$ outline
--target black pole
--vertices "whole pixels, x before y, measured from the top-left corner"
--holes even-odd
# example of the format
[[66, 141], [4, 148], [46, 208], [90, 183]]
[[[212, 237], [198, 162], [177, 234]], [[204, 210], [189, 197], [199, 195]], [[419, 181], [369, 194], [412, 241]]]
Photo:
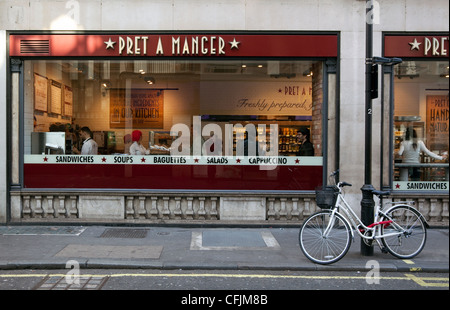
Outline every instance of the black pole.
[[[373, 19], [370, 17], [373, 12], [373, 0], [366, 0], [366, 49], [365, 72], [365, 152], [364, 175], [364, 184], [361, 189], [362, 193], [361, 208], [361, 219], [364, 225], [369, 225], [373, 222], [374, 212], [373, 188], [372, 184], [372, 176], [371, 172], [372, 166], [372, 90], [373, 42]], [[361, 238], [361, 255], [368, 256], [373, 256], [373, 246], [368, 246]]]

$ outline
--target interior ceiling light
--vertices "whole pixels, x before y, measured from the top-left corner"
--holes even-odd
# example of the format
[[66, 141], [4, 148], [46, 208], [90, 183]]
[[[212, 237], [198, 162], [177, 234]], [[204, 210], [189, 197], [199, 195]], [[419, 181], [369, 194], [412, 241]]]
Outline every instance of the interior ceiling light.
[[309, 70], [306, 70], [303, 72], [303, 76], [305, 76], [309, 77], [313, 76], [313, 72], [312, 69], [307, 69]]
[[155, 84], [155, 79], [152, 77], [147, 76], [143, 78], [145, 79], [144, 80], [150, 85]]
[[111, 87], [111, 83], [108, 81], [102, 81], [101, 83], [102, 87], [106, 88], [110, 88]]

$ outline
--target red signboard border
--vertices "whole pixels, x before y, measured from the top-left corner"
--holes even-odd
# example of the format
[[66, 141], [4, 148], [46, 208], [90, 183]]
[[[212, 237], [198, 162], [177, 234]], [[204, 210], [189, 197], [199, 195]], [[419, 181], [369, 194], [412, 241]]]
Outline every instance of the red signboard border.
[[[337, 57], [339, 49], [339, 33], [293, 33], [289, 32], [279, 33], [243, 33], [239, 32], [233, 33], [210, 32], [198, 33], [193, 32], [185, 33], [154, 33], [150, 32], [144, 33], [116, 33], [103, 32], [94, 34], [86, 33], [51, 34], [31, 33], [11, 33], [9, 37], [9, 56], [14, 57], [109, 57], [113, 58], [122, 57], [140, 57], [144, 58], [153, 57], [273, 57]], [[181, 50], [184, 45], [184, 39], [187, 38], [189, 43], [193, 37], [198, 37], [201, 43], [203, 36], [208, 44], [212, 42], [216, 43], [214, 55], [209, 47], [208, 53], [204, 54], [200, 52], [178, 53], [172, 54], [171, 48], [172, 38], [180, 38]], [[135, 41], [136, 37], [148, 37], [145, 41], [148, 46], [147, 55], [143, 54], [144, 49], [139, 47], [139, 53], [128, 54], [123, 51], [119, 55], [119, 36], [125, 40], [129, 38], [132, 43], [136, 42], [143, 43], [143, 39]], [[220, 54], [217, 47], [219, 36], [225, 45], [225, 54]], [[164, 54], [156, 54], [159, 37], [165, 50]], [[47, 42], [48, 46], [39, 46], [39, 42]], [[111, 42], [111, 46], [107, 49], [107, 42]], [[28, 48], [21, 48], [21, 42]], [[238, 42], [234, 47], [231, 42]], [[214, 37], [214, 41], [210, 39]]]
[[[449, 33], [437, 32], [386, 32], [383, 34], [382, 45], [383, 57], [419, 58], [430, 59], [448, 59], [450, 54], [449, 45]], [[425, 55], [423, 48], [424, 48], [424, 38], [441, 38], [446, 37], [444, 48], [448, 55], [432, 55], [432, 50], [429, 51], [428, 55]], [[415, 42], [419, 43], [419, 46], [412, 49]]]

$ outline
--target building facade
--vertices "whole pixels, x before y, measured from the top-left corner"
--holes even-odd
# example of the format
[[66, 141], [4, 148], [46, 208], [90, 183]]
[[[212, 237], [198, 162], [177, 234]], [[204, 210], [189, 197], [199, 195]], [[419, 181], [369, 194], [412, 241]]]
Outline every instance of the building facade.
[[[448, 226], [448, 73], [448, 3], [444, 1], [376, 1], [367, 13], [366, 2], [354, 0], [328, 1], [105, 1], [49, 1], [4, 1], [0, 4], [0, 91], [1, 125], [5, 134], [1, 136], [0, 175], [0, 223], [109, 223], [154, 224], [162, 223], [259, 224], [263, 223], [298, 224], [316, 209], [314, 189], [329, 183], [328, 175], [339, 168], [340, 178], [354, 185], [345, 193], [357, 211], [360, 207], [364, 171], [365, 113], [372, 115], [372, 183], [374, 187], [392, 190], [391, 200], [413, 200], [431, 224]], [[365, 22], [373, 23], [373, 55], [403, 60], [399, 65], [377, 65], [378, 94], [370, 111], [365, 111]], [[422, 148], [416, 158], [407, 157], [409, 147]], [[93, 140], [96, 146], [94, 153], [86, 150]]]

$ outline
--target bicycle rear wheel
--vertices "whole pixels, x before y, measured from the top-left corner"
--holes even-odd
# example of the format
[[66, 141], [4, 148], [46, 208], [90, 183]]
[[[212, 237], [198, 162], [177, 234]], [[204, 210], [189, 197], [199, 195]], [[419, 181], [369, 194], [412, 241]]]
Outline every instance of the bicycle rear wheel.
[[397, 258], [406, 259], [414, 257], [419, 254], [422, 250], [424, 248], [427, 236], [426, 225], [421, 214], [415, 209], [409, 206], [403, 205], [394, 207], [386, 213], [387, 217], [384, 217], [384, 220], [388, 220], [392, 219], [395, 223], [401, 227], [401, 229], [392, 224], [381, 226], [381, 235], [403, 231], [403, 233], [393, 236], [381, 238], [383, 244], [390, 253]]
[[[299, 243], [302, 251], [306, 257], [315, 263], [322, 264], [324, 265], [333, 263], [341, 259], [346, 254], [349, 249], [351, 241], [351, 232], [347, 221], [337, 212], [332, 219], [330, 210], [325, 210], [314, 214], [307, 218], [301, 228], [299, 234]], [[331, 225], [326, 237], [324, 233], [329, 224]], [[330, 223], [331, 220], [335, 222]]]

